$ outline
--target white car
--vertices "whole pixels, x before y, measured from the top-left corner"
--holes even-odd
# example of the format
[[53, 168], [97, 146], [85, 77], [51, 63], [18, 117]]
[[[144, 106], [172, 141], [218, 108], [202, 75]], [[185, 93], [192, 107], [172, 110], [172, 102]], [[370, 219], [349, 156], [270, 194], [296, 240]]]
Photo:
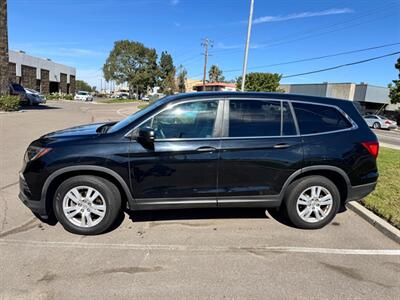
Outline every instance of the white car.
[[84, 91], [80, 91], [75, 95], [74, 100], [81, 101], [93, 101], [93, 96], [88, 92]]
[[397, 122], [394, 121], [387, 118], [383, 116], [377, 115], [367, 115], [363, 117], [369, 127], [371, 127], [375, 129], [396, 129], [397, 127]]

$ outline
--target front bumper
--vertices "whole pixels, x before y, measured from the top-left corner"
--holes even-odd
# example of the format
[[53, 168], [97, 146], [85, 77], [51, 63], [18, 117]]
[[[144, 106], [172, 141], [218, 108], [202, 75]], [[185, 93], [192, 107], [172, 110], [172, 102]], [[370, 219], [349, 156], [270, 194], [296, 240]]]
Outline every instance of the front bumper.
[[351, 186], [348, 191], [348, 194], [346, 202], [353, 201], [361, 200], [362, 199], [368, 195], [375, 189], [377, 182], [372, 182], [374, 183], [370, 183], [357, 186]]
[[48, 213], [46, 209], [46, 204], [44, 200], [42, 199], [38, 201], [32, 200], [31, 195], [31, 193], [27, 184], [26, 183], [25, 179], [22, 174], [21, 172], [19, 175], [19, 183], [20, 191], [18, 196], [21, 201], [34, 213], [39, 215], [44, 218], [48, 218]]

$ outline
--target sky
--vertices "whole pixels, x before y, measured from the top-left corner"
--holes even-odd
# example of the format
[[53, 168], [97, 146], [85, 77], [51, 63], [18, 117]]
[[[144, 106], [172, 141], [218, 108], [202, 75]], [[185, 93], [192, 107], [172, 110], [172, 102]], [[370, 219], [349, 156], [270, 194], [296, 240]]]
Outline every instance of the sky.
[[[93, 86], [100, 87], [102, 75], [102, 67], [115, 42], [119, 40], [141, 41], [145, 46], [156, 49], [160, 57], [161, 51], [167, 51], [172, 55], [176, 66], [182, 65], [187, 69], [189, 78], [201, 79], [203, 70], [202, 39], [207, 37], [214, 42], [210, 50], [209, 65], [216, 64], [222, 69], [227, 80], [241, 76], [250, 0], [8, 0], [8, 8], [10, 49], [24, 51], [29, 54], [54, 60], [77, 68], [77, 79], [83, 79]], [[249, 71], [278, 73], [287, 76], [336, 66], [400, 51], [400, 0], [281, 0], [277, 1], [255, 0], [253, 24], [249, 56]], [[281, 83], [362, 82], [385, 86], [399, 75], [393, 65], [400, 55], [398, 54], [366, 63], [319, 73], [283, 78]], [[373, 47], [385, 45], [381, 48], [289, 64], [284, 63]]]

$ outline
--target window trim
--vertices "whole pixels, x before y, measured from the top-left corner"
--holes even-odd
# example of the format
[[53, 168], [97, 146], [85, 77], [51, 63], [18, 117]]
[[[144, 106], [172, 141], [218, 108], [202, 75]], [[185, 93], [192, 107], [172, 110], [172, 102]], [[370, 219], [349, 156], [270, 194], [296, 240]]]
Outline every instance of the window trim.
[[[348, 114], [339, 107], [337, 105], [322, 103], [285, 99], [264, 98], [250, 97], [229, 97], [225, 99], [228, 104], [224, 107], [226, 107], [223, 126], [224, 126], [223, 135], [221, 139], [225, 140], [234, 139], [257, 139], [278, 138], [282, 138], [303, 137], [319, 135], [350, 131], [358, 129], [359, 127], [356, 122], [353, 121]], [[291, 108], [294, 121], [297, 133], [296, 135], [264, 136], [256, 136], [234, 137], [229, 137], [229, 125], [224, 124], [229, 121], [229, 115], [230, 111], [229, 102], [231, 100], [248, 100], [271, 101], [279, 101], [281, 102], [286, 101]], [[330, 131], [318, 133], [305, 134], [301, 134], [296, 113], [292, 104], [292, 103], [296, 103], [314, 105], [324, 106], [334, 108], [350, 122], [352, 126], [348, 128]]]
[[148, 121], [161, 113], [178, 105], [186, 103], [198, 102], [213, 101], [217, 101], [218, 103], [216, 116], [213, 131], [213, 135], [217, 135], [212, 137], [206, 138], [175, 138], [155, 139], [154, 142], [175, 141], [188, 141], [209, 140], [213, 140], [220, 139], [221, 137], [222, 126], [219, 125], [222, 124], [223, 112], [223, 104], [224, 100], [221, 96], [220, 98], [200, 98], [188, 100], [183, 99], [183, 100], [171, 103], [167, 103], [162, 109], [151, 115], [126, 133], [125, 136], [129, 138], [135, 130]]

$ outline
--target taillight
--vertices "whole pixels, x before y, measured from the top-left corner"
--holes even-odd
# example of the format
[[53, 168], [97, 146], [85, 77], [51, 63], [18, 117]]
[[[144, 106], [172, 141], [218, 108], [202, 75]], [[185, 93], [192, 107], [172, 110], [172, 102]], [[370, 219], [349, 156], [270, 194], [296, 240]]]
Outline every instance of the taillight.
[[362, 144], [370, 153], [372, 155], [376, 158], [377, 158], [379, 151], [379, 143], [377, 142], [363, 142]]
[[383, 123], [390, 125], [391, 123], [391, 121], [387, 120]]

